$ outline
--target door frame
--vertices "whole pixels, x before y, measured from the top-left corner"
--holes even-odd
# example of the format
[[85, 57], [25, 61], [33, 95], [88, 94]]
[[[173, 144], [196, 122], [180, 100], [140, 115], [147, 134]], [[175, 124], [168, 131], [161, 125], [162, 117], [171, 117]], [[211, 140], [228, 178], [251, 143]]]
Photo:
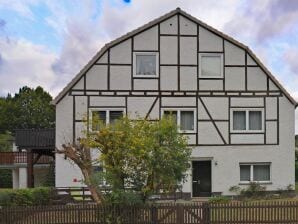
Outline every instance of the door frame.
[[193, 179], [193, 162], [196, 161], [210, 161], [211, 175], [210, 173], [211, 177], [211, 192], [212, 194], [213, 182], [213, 157], [197, 157], [195, 158], [191, 158], [190, 163], [191, 161], [191, 175], [190, 184], [191, 194], [191, 198], [197, 198], [199, 197], [194, 197], [193, 194], [193, 181], [192, 183]]

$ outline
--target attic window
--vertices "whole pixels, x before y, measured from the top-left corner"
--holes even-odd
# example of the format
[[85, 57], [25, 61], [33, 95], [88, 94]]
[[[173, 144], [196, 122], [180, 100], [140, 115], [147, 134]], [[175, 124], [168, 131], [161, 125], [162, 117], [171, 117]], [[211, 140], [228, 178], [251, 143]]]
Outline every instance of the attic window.
[[134, 77], [157, 77], [158, 75], [158, 56], [159, 56], [157, 52], [135, 52], [134, 55]]
[[202, 78], [222, 78], [223, 76], [223, 56], [222, 54], [214, 53], [200, 53], [199, 56], [199, 77]]

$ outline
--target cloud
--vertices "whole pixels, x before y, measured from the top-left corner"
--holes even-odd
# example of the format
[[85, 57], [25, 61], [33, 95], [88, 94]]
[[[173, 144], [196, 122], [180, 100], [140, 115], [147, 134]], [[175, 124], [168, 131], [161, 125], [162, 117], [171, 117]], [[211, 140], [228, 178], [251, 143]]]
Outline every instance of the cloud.
[[56, 77], [55, 75], [51, 70], [51, 65], [55, 59], [55, 55], [47, 51], [44, 46], [35, 45], [25, 40], [12, 40], [0, 39], [0, 50], [1, 54], [0, 61], [0, 79], [2, 80], [0, 83], [0, 95], [4, 95], [25, 85], [28, 85], [34, 87], [41, 85], [48, 91], [50, 90], [55, 91], [55, 87], [50, 84], [55, 81]]
[[298, 73], [298, 60], [297, 62], [298, 56], [298, 49], [296, 48], [293, 48], [289, 49], [289, 50], [285, 52], [284, 57], [284, 62], [287, 63], [290, 69], [293, 73], [297, 75]]
[[39, 3], [41, 1], [39, 0], [8, 0], [0, 0], [0, 9], [6, 9], [11, 10], [16, 12], [20, 15], [29, 19], [34, 19], [34, 15], [30, 7]]
[[0, 30], [5, 28], [6, 24], [6, 21], [5, 20], [0, 18]]

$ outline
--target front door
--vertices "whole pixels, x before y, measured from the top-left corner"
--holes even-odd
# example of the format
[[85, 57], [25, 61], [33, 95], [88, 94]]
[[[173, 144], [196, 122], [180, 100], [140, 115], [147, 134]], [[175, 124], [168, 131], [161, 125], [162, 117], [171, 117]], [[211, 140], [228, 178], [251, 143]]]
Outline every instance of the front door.
[[193, 161], [192, 164], [192, 187], [193, 197], [207, 197], [211, 196], [211, 161]]

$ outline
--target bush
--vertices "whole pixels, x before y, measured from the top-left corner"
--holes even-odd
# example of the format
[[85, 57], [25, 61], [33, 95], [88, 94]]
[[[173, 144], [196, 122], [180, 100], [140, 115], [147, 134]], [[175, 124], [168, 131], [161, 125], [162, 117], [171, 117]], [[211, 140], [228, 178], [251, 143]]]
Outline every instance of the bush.
[[231, 201], [232, 200], [228, 197], [224, 196], [216, 196], [218, 197], [213, 197], [209, 199], [209, 202], [212, 203], [227, 203]]
[[295, 181], [298, 182], [298, 161], [296, 161], [295, 164]]
[[0, 206], [9, 206], [40, 205], [44, 205], [48, 204], [50, 200], [50, 196], [52, 193], [52, 188], [40, 187], [39, 188], [25, 189], [11, 189], [0, 191]]
[[247, 188], [240, 191], [240, 195], [244, 197], [253, 198], [263, 197], [265, 194], [266, 188], [265, 186], [261, 186], [261, 185], [255, 182], [251, 182]]
[[141, 194], [131, 191], [117, 190], [115, 190], [105, 196], [105, 202], [109, 204], [130, 205], [139, 205], [143, 204], [143, 202]]

